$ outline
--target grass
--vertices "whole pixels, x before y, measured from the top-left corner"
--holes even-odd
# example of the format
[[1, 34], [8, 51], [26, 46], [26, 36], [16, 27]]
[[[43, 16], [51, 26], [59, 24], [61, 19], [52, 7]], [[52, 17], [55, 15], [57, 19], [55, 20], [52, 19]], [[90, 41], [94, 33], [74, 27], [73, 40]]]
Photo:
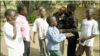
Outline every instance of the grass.
[[99, 33], [96, 37], [100, 37]]

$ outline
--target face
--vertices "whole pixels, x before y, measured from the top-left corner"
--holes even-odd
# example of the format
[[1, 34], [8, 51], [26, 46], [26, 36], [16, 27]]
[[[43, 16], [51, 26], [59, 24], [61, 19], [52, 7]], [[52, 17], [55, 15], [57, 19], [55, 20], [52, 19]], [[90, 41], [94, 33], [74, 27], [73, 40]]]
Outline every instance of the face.
[[46, 11], [47, 10], [43, 9], [40, 11], [40, 15], [44, 17], [46, 15]]
[[67, 5], [67, 13], [71, 13], [71, 7], [70, 9]]
[[55, 17], [52, 17], [52, 22], [53, 26], [57, 26], [57, 22]]
[[64, 13], [64, 9], [62, 8], [60, 8], [58, 12], [59, 15], [62, 15]]
[[22, 12], [21, 10], [21, 14], [25, 16], [27, 15], [27, 9], [26, 6]]
[[8, 20], [10, 21], [14, 20], [15, 22], [17, 15], [15, 14], [17, 13], [13, 11], [10, 13], [11, 14], [7, 16]]
[[86, 12], [86, 17], [89, 18], [93, 16], [92, 10], [88, 9]]

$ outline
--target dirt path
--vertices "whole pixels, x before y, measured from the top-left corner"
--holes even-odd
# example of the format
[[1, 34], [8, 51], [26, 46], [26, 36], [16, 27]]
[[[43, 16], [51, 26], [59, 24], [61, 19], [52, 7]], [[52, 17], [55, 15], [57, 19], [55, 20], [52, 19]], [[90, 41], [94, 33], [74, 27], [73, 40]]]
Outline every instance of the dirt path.
[[[39, 48], [39, 44], [37, 35], [36, 34], [37, 39], [36, 37], [36, 43], [34, 45], [31, 40], [30, 52], [30, 56], [40, 56], [40, 54], [39, 50], [40, 52]], [[93, 48], [94, 52], [94, 56], [99, 56], [100, 51], [99, 46], [100, 48], [99, 43], [99, 37], [96, 37], [94, 43], [94, 47]], [[1, 39], [1, 53], [0, 51], [1, 56], [7, 56], [7, 47], [5, 43], [3, 36]], [[66, 52], [67, 54], [67, 40], [65, 40], [65, 45], [64, 46], [65, 50], [64, 51], [64, 55], [62, 56], [67, 56]], [[83, 56], [87, 56], [85, 54], [85, 52]], [[33, 33], [31, 31], [32, 35], [33, 37]], [[32, 27], [31, 26], [31, 28], [32, 28]], [[20, 50], [19, 49], [19, 51], [20, 51]]]

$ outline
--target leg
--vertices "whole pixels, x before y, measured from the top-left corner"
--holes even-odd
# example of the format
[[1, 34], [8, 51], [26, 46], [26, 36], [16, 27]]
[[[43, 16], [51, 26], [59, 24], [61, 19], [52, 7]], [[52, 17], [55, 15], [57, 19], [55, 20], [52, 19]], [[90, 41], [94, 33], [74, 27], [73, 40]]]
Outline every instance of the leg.
[[63, 55], [64, 53], [64, 41], [65, 41], [64, 39], [61, 43], [60, 41], [60, 50]]
[[45, 56], [44, 51], [44, 40], [39, 39], [40, 51], [41, 56]]
[[30, 42], [28, 41], [24, 41], [25, 50], [23, 56], [29, 56], [30, 52]]
[[80, 44], [76, 52], [76, 56], [81, 56], [83, 53], [85, 49], [85, 47], [81, 45]]
[[49, 56], [50, 54], [47, 48], [47, 39], [45, 39], [45, 46], [46, 52], [46, 56]]
[[68, 45], [67, 52], [67, 56], [75, 56], [76, 49], [77, 39], [73, 38], [69, 39], [68, 40]]
[[93, 53], [93, 47], [86, 46], [85, 48], [86, 56], [94, 56]]

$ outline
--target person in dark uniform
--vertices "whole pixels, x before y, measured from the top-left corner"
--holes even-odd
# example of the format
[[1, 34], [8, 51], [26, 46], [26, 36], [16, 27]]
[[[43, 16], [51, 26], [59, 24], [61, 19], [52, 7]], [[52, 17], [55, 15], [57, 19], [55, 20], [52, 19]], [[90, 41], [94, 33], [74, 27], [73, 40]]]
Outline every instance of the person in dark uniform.
[[76, 8], [75, 4], [68, 4], [67, 9], [67, 13], [65, 12], [66, 19], [65, 22], [66, 20], [64, 27], [66, 28], [58, 30], [61, 32], [59, 33], [72, 33], [76, 36], [69, 38], [67, 38], [68, 42], [67, 55], [68, 56], [75, 56], [76, 49], [77, 39], [79, 38], [78, 29], [78, 21], [76, 16], [74, 12]]
[[[53, 16], [55, 16], [57, 21], [57, 26], [55, 26], [59, 29], [64, 29], [65, 19], [65, 15], [64, 14], [66, 10], [66, 8], [65, 7], [61, 7], [58, 11], [59, 12], [54, 13]], [[60, 50], [63, 55], [64, 53], [64, 39], [61, 43], [60, 41]]]

